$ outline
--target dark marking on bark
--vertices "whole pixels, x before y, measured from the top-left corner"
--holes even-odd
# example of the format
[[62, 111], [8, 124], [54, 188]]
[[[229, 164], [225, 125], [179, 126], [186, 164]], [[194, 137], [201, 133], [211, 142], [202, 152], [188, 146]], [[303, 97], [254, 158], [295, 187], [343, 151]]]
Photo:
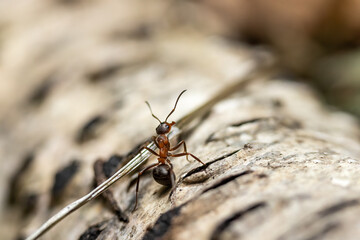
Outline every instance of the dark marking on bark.
[[155, 224], [152, 228], [148, 228], [143, 238], [143, 240], [153, 240], [162, 239], [163, 236], [168, 232], [172, 225], [173, 218], [179, 215], [181, 211], [182, 207], [183, 207], [188, 203], [185, 203], [164, 213], [159, 217]]
[[70, 7], [75, 6], [75, 5], [80, 3], [84, 1], [82, 0], [58, 0], [56, 1], [63, 5], [67, 7]]
[[17, 238], [14, 239], [19, 240], [25, 240], [26, 238], [26, 236], [25, 236], [21, 234], [15, 237]]
[[318, 212], [319, 217], [321, 217], [322, 218], [332, 214], [334, 214], [347, 208], [355, 206], [359, 204], [359, 200], [357, 199], [353, 199], [351, 200], [347, 200], [333, 205]]
[[253, 118], [255, 119], [251, 119], [239, 122], [240, 123], [234, 123], [229, 126], [233, 127], [239, 127], [246, 124], [253, 123], [259, 121], [269, 119], [267, 118]]
[[103, 167], [103, 171], [106, 177], [107, 178], [111, 177], [114, 174], [121, 164], [122, 163], [123, 163], [125, 159], [124, 156], [118, 155], [115, 154], [110, 157], [108, 161], [104, 162]]
[[240, 173], [227, 177], [223, 179], [217, 183], [204, 190], [203, 193], [207, 192], [222, 186], [238, 178], [239, 177], [249, 174], [253, 173], [253, 171], [251, 170], [247, 170]]
[[341, 225], [338, 223], [328, 223], [319, 231], [311, 236], [307, 238], [304, 239], [307, 240], [311, 240], [326, 239], [325, 236], [325, 235], [334, 230], [338, 228]]
[[102, 115], [98, 115], [92, 118], [86, 123], [84, 125], [79, 132], [76, 139], [78, 143], [82, 143], [89, 140], [94, 138], [95, 137], [97, 128], [105, 121], [105, 117], [101, 116]]
[[[148, 39], [152, 36], [154, 28], [155, 27], [151, 24], [147, 23], [142, 23], [127, 31], [122, 30], [124, 29], [117, 29], [110, 33], [109, 38], [113, 40], [119, 39], [123, 39], [128, 38], [126, 39], [143, 40]], [[131, 65], [139, 64], [136, 62]]]
[[218, 140], [215, 138], [214, 139], [215, 132], [211, 133], [205, 141], [205, 144], [209, 144], [208, 143]]
[[[115, 213], [119, 220], [119, 221], [127, 223], [129, 221], [127, 216], [122, 210], [115, 199], [113, 193], [110, 188], [101, 194], [101, 195], [106, 202], [108, 207]], [[100, 159], [95, 161], [94, 166], [93, 166], [95, 174], [95, 178], [97, 186], [103, 183], [107, 178], [104, 173], [104, 161]]]
[[18, 193], [20, 181], [22, 176], [31, 165], [34, 159], [34, 154], [32, 153], [28, 153], [24, 158], [19, 168], [15, 171], [10, 180], [10, 184], [8, 198], [8, 203], [10, 204], [14, 204], [18, 203], [19, 199]]
[[247, 143], [244, 145], [244, 149], [253, 149], [253, 143]]
[[36, 193], [31, 193], [24, 197], [24, 203], [22, 205], [22, 212], [23, 216], [27, 216], [31, 214], [36, 210], [39, 198], [39, 195]]
[[128, 33], [128, 37], [135, 39], [147, 39], [151, 36], [153, 28], [151, 25], [147, 24], [142, 24], [134, 29], [130, 32]]
[[[255, 119], [251, 119], [244, 121], [242, 121], [238, 123], [234, 123], [228, 126], [233, 127], [239, 127], [246, 124], [252, 123], [263, 120], [267, 120], [269, 118], [253, 118]], [[215, 137], [214, 137], [216, 133], [217, 132], [212, 132], [214, 133], [211, 133], [205, 141], [205, 144], [212, 142], [223, 140]]]
[[66, 187], [70, 182], [77, 172], [80, 164], [78, 160], [73, 160], [68, 165], [61, 169], [57, 172], [54, 178], [54, 182], [51, 191], [51, 205], [53, 205], [57, 203], [61, 195]]
[[38, 86], [35, 88], [29, 98], [29, 102], [33, 104], [39, 104], [41, 103], [47, 98], [51, 91], [54, 86], [54, 80], [52, 76], [51, 76], [46, 79]]
[[271, 102], [273, 107], [279, 109], [283, 107], [284, 107], [284, 103], [279, 99], [272, 99]]
[[213, 240], [219, 240], [221, 239], [221, 235], [232, 223], [234, 221], [238, 220], [251, 213], [257, 210], [258, 209], [266, 207], [268, 205], [264, 202], [261, 202], [250, 205], [249, 207], [248, 207], [235, 213], [226, 219], [216, 227], [212, 234], [210, 239]]
[[124, 67], [120, 64], [114, 64], [112, 65], [104, 66], [103, 68], [93, 72], [87, 74], [87, 78], [92, 82], [98, 82], [102, 80], [104, 80], [113, 76]]
[[292, 119], [282, 119], [280, 122], [281, 125], [287, 128], [294, 130], [300, 129], [304, 126], [303, 125], [300, 121]]
[[79, 238], [79, 240], [96, 240], [97, 238], [106, 227], [106, 225], [107, 221], [102, 221], [104, 222], [101, 222], [89, 227]]
[[268, 176], [269, 175], [262, 173], [258, 173], [260, 174], [257, 174], [254, 176], [261, 179], [262, 178], [267, 178]]
[[204, 171], [212, 164], [218, 161], [222, 160], [231, 156], [237, 153], [237, 152], [241, 150], [239, 149], [224, 155], [220, 157], [215, 159], [215, 160], [205, 163], [205, 165], [202, 165], [198, 167], [191, 170], [187, 173], [185, 175], [182, 179], [184, 179], [194, 174], [199, 172]]

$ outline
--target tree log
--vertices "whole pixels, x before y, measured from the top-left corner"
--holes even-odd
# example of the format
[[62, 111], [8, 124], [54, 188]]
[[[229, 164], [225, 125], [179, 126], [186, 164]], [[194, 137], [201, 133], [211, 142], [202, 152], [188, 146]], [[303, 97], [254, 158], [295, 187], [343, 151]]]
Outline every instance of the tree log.
[[[257, 70], [259, 63], [273, 58], [272, 54], [218, 38], [212, 38], [176, 21], [165, 27], [163, 19], [158, 19], [168, 10], [166, 2], [152, 0], [146, 16], [139, 12], [140, 1], [94, 1], [85, 6], [79, 0], [70, 5], [66, 0], [29, 7], [25, 11], [21, 5], [12, 4], [8, 13], [0, 14], [0, 23], [7, 23], [3, 40], [1, 69], [4, 79], [0, 84], [0, 119], [1, 123], [0, 140], [1, 167], [0, 171], [1, 213], [0, 228], [4, 239], [27, 236], [63, 207], [90, 191], [94, 185], [93, 163], [99, 159], [107, 160], [115, 154], [123, 157], [137, 145], [154, 134], [157, 122], [151, 116], [143, 101], [149, 101], [155, 113], [162, 121], [172, 108], [176, 97], [183, 89], [187, 89], [170, 120], [176, 120], [195, 109], [221, 90]], [[141, 178], [138, 209], [131, 213], [135, 200], [135, 175], [123, 179], [111, 188], [114, 198], [130, 222], [121, 221], [103, 201], [97, 199], [75, 212], [44, 235], [43, 239], [251, 239], [357, 239], [360, 234], [360, 174], [360, 129], [354, 117], [324, 105], [311, 87], [284, 78], [268, 76], [263, 79], [256, 79], [249, 86], [218, 102], [205, 116], [188, 126], [180, 138], [185, 140], [189, 151], [201, 159], [205, 165], [182, 158], [172, 159], [176, 176], [176, 185], [173, 191], [156, 183], [148, 173]], [[157, 161], [154, 156], [146, 164]], [[14, 18], [22, 13], [22, 19]], [[47, 20], [42, 22], [37, 15]]]

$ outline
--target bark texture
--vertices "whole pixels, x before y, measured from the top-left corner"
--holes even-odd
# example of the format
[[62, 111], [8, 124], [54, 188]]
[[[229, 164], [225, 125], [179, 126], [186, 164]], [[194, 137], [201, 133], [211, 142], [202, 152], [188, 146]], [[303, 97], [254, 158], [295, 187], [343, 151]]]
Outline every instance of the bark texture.
[[[182, 4], [178, 10], [167, 1], [149, 1], [144, 5], [143, 1], [34, 1], [30, 3], [1, 3], [0, 14], [1, 40], [0, 122], [0, 184], [1, 238], [8, 239], [26, 236], [63, 207], [88, 192], [94, 185], [93, 163], [99, 159], [107, 160], [116, 153], [120, 156], [107, 163], [117, 165], [123, 155], [154, 133], [157, 121], [152, 118], [144, 102], [149, 101], [155, 114], [162, 120], [169, 113], [180, 90], [188, 89], [170, 120], [175, 120], [194, 109], [218, 91], [256, 69], [258, 62], [269, 57], [268, 53], [204, 34], [181, 22]], [[216, 104], [206, 116], [193, 125], [181, 136], [186, 142], [189, 151], [205, 162], [205, 167], [181, 157], [172, 160], [177, 178], [174, 192], [156, 183], [148, 173], [141, 178], [138, 209], [132, 213], [135, 197], [134, 176], [130, 176], [112, 187], [114, 197], [129, 219], [129, 223], [123, 222], [99, 199], [83, 207], [47, 233], [42, 239], [235, 239], [357, 239], [360, 234], [360, 131], [356, 120], [349, 115], [326, 107], [310, 87], [284, 78], [253, 82], [249, 87]]]

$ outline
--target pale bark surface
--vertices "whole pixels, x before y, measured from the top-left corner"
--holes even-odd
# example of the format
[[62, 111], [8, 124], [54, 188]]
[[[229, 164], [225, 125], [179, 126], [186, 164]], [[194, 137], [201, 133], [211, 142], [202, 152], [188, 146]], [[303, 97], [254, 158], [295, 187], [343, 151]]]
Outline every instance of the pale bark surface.
[[[114, 154], [125, 154], [137, 144], [154, 134], [157, 121], [152, 118], [144, 102], [148, 100], [157, 116], [162, 120], [169, 113], [180, 90], [188, 89], [170, 120], [176, 120], [203, 103], [217, 92], [249, 73], [266, 54], [214, 37], [208, 37], [188, 27], [183, 27], [171, 13], [172, 7], [165, 1], [150, 1], [143, 10], [143, 1], [76, 1], [72, 5], [66, 1], [51, 2], [37, 0], [28, 5], [2, 3], [0, 18], [2, 29], [0, 99], [0, 185], [1, 239], [12, 239], [30, 234], [47, 219], [67, 204], [87, 193], [93, 186], [93, 163], [99, 158], [107, 159]], [[299, 83], [277, 78], [253, 84], [215, 105], [208, 114], [185, 138], [189, 150], [207, 164], [205, 170], [195, 161], [187, 162], [185, 158], [173, 159], [177, 179], [175, 191], [169, 196], [170, 192], [155, 182], [150, 175], [144, 175], [141, 181], [138, 210], [131, 214], [135, 199], [134, 176], [122, 180], [112, 188], [116, 199], [129, 218], [129, 223], [122, 223], [100, 200], [96, 200], [74, 213], [45, 235], [42, 239], [78, 239], [87, 231], [94, 233], [88, 239], [321, 239], [357, 239], [360, 234], [360, 131], [356, 120], [351, 116], [324, 106], [311, 88]], [[59, 193], [51, 193], [56, 173], [67, 166], [71, 169], [72, 176]], [[78, 137], [84, 125], [99, 116], [91, 136]], [[20, 172], [16, 181], [11, 180], [15, 172]], [[10, 205], [7, 200], [12, 190], [13, 198]], [[20, 171], [30, 153], [27, 165]]]

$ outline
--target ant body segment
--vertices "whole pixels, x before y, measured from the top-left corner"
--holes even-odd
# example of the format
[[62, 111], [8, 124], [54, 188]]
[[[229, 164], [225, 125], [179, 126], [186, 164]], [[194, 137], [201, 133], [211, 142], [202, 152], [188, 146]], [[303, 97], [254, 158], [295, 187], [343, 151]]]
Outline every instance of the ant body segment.
[[[172, 147], [170, 146], [170, 142], [166, 134], [170, 132], [172, 126], [175, 125], [175, 122], [168, 123], [167, 120], [170, 116], [175, 110], [179, 99], [186, 90], [183, 90], [179, 95], [175, 103], [174, 107], [163, 122], [158, 119], [153, 113], [149, 103], [146, 100], [146, 104], [147, 104], [153, 117], [159, 121], [160, 123], [156, 129], [157, 136], [153, 136], [152, 139], [155, 144], [159, 150], [159, 154], [147, 147], [140, 148], [140, 151], [144, 149], [148, 150], [151, 154], [158, 156], [158, 162], [150, 165], [139, 172], [138, 175], [136, 187], [136, 198], [135, 205], [133, 211], [135, 210], [137, 205], [138, 199], [138, 193], [140, 178], [142, 174], [148, 170], [153, 169], [152, 175], [155, 181], [160, 184], [165, 186], [174, 187], [176, 178], [173, 170], [173, 166], [168, 157], [177, 157], [186, 156], [187, 161], [189, 155], [199, 162], [204, 165], [204, 163], [198, 158], [192, 154], [187, 152], [186, 144], [185, 144], [184, 140], [180, 141], [176, 146]], [[169, 153], [177, 149], [183, 144], [184, 152], [176, 154]]]

